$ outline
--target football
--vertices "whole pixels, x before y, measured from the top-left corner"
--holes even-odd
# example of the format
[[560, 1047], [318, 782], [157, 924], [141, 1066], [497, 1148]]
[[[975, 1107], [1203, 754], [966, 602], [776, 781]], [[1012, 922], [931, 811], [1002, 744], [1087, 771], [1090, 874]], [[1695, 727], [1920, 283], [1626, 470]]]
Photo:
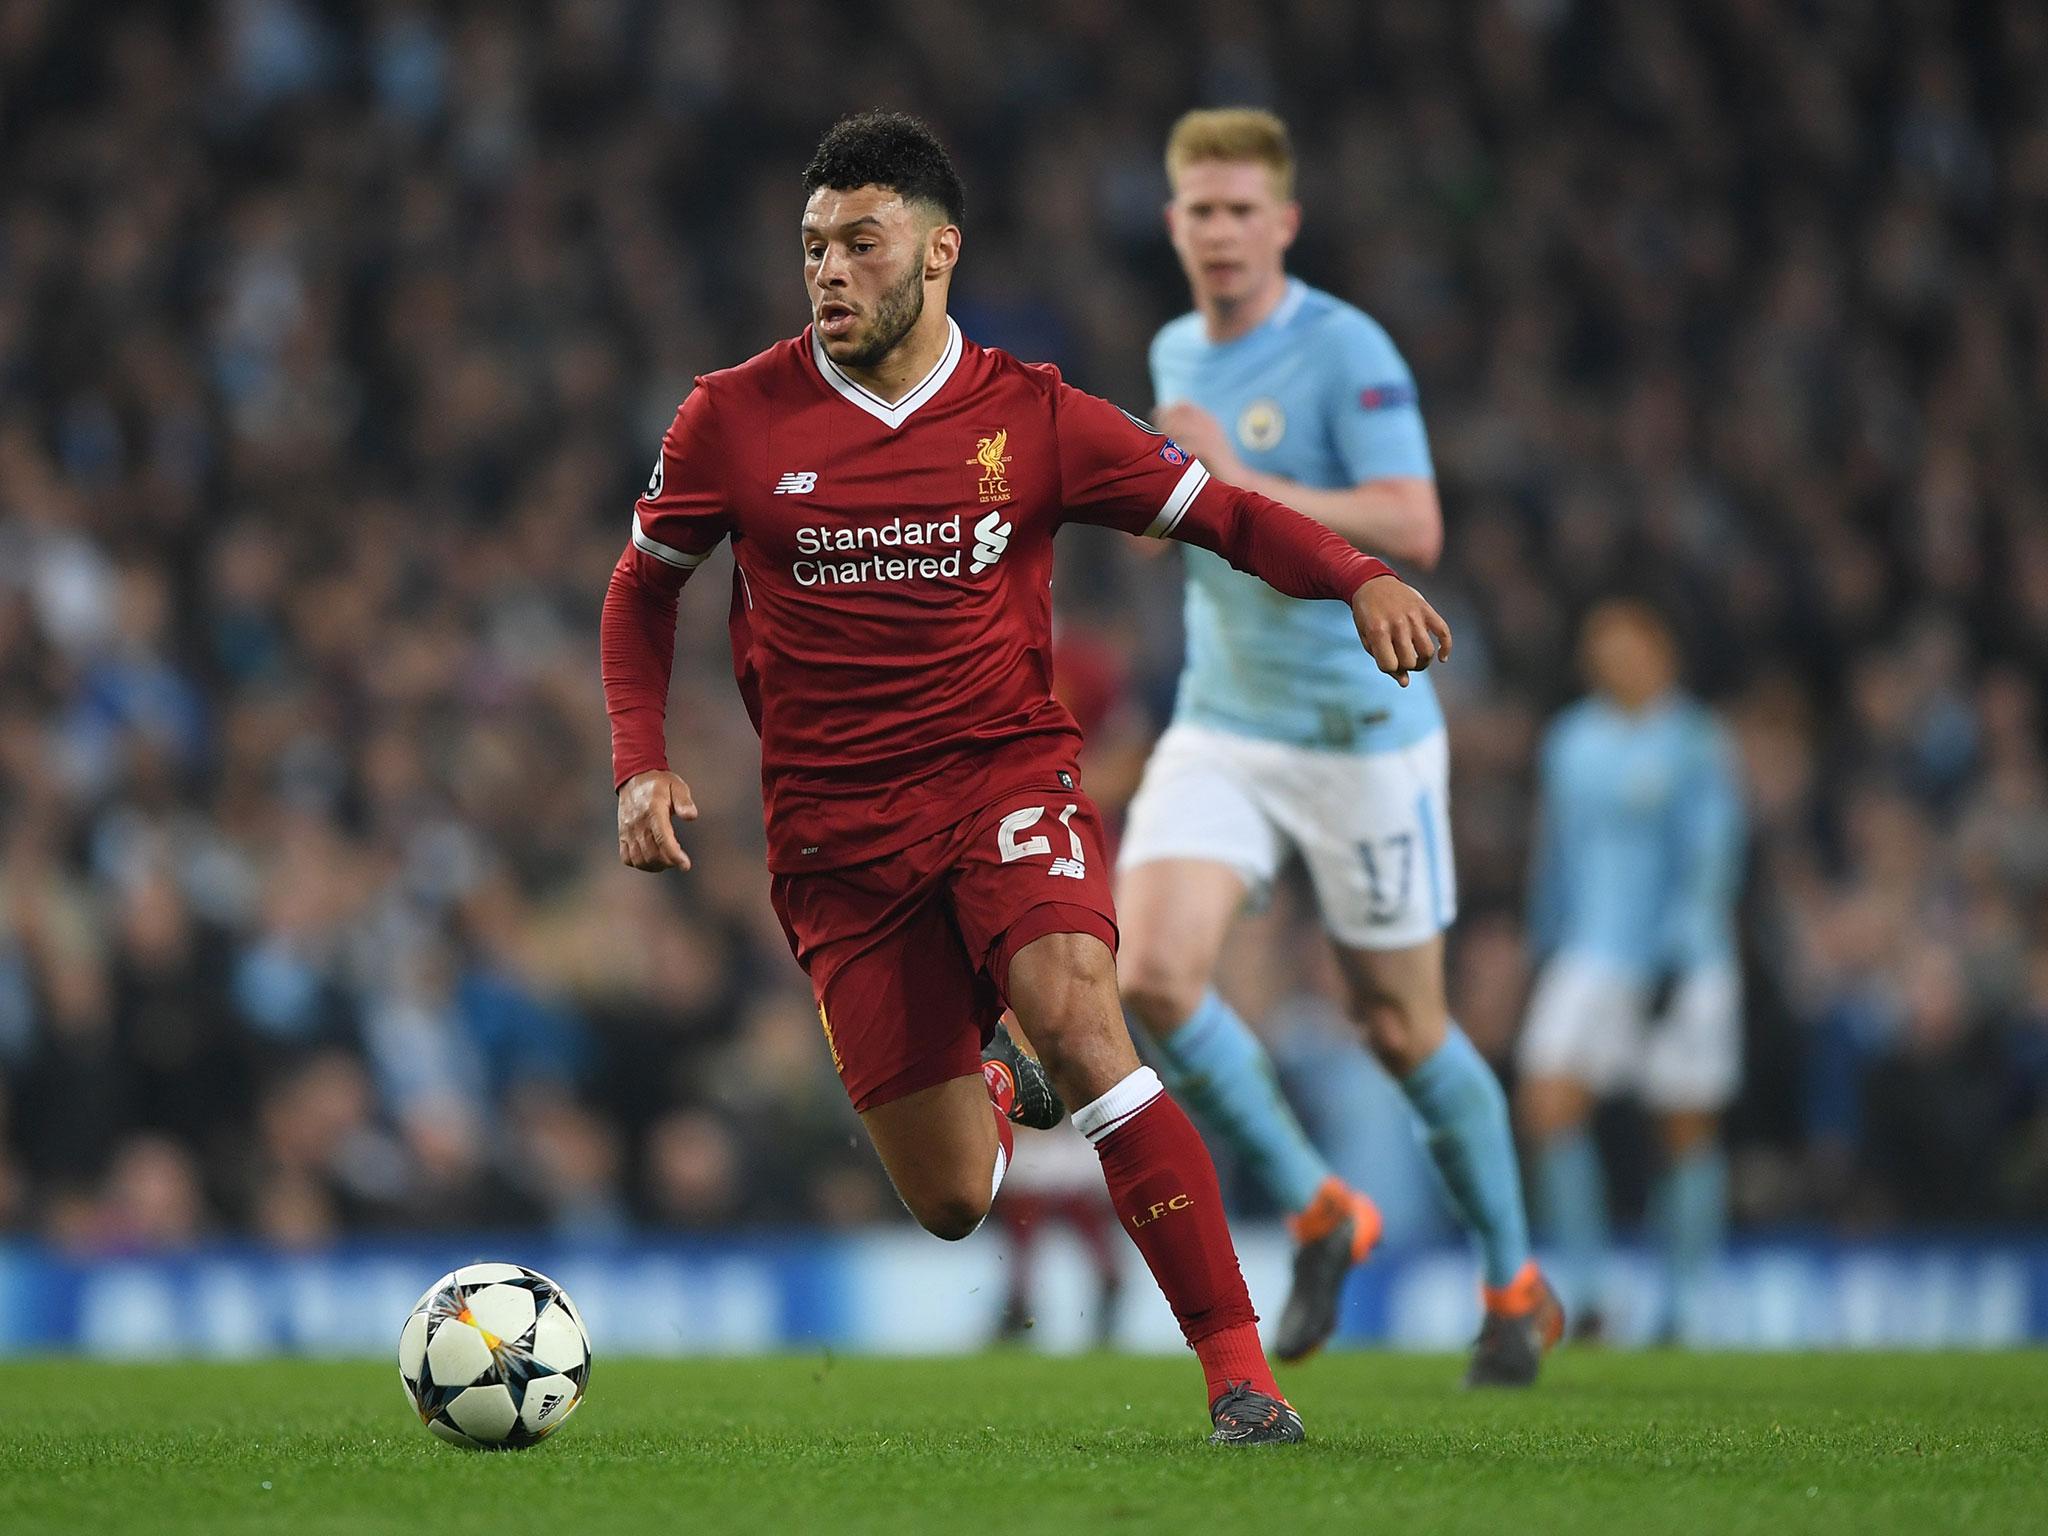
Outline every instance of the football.
[[409, 1401], [425, 1426], [443, 1441], [469, 1449], [521, 1449], [538, 1443], [561, 1425], [582, 1401], [592, 1363], [583, 1319], [566, 1293], [545, 1275], [513, 1263], [477, 1263], [450, 1272], [426, 1291], [404, 1322], [398, 1348], [400, 1375]]

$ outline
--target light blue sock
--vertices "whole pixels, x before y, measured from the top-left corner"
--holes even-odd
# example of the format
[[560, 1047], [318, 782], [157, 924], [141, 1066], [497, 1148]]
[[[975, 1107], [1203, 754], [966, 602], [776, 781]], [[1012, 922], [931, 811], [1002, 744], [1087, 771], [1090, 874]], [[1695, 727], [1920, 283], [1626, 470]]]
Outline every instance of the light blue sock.
[[1259, 1184], [1286, 1213], [1305, 1210], [1332, 1169], [1313, 1144], [1282, 1093], [1268, 1053], [1247, 1025], [1213, 989], [1181, 1028], [1157, 1043], [1169, 1088], [1240, 1155]]
[[1671, 1289], [1671, 1324], [1679, 1339], [1699, 1343], [1705, 1323], [1706, 1296], [1714, 1265], [1724, 1243], [1727, 1223], [1728, 1173], [1726, 1158], [1718, 1146], [1701, 1147], [1672, 1162], [1660, 1176], [1652, 1196], [1652, 1217], [1664, 1250]]
[[1536, 1156], [1537, 1183], [1546, 1235], [1557, 1255], [1556, 1271], [1552, 1278], [1569, 1315], [1582, 1317], [1600, 1305], [1600, 1274], [1609, 1243], [1606, 1186], [1598, 1152], [1590, 1132], [1583, 1127], [1544, 1141]]
[[1505, 1095], [1493, 1071], [1454, 1023], [1442, 1045], [1400, 1083], [1424, 1129], [1426, 1144], [1460, 1219], [1479, 1241], [1486, 1285], [1505, 1286], [1519, 1274], [1530, 1257], [1527, 1221]]

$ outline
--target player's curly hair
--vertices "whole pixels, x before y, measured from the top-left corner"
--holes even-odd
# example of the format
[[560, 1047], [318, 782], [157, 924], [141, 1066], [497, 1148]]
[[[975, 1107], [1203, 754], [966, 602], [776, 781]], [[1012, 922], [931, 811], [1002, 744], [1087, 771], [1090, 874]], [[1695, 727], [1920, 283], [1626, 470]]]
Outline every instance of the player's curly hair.
[[871, 185], [894, 190], [907, 201], [920, 200], [941, 211], [949, 224], [960, 225], [964, 217], [964, 186], [946, 151], [930, 128], [919, 119], [903, 113], [874, 110], [849, 116], [835, 123], [822, 138], [802, 178], [806, 196], [822, 188], [843, 191]]

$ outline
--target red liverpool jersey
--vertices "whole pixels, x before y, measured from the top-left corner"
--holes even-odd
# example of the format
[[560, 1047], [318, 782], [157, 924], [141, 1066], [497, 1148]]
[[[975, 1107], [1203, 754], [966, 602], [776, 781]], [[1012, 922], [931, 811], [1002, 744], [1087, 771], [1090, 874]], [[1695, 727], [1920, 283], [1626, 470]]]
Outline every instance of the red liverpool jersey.
[[1294, 596], [1345, 599], [1386, 567], [1287, 507], [1220, 483], [1178, 446], [1106, 402], [1066, 385], [1052, 366], [1027, 364], [965, 340], [949, 319], [947, 348], [929, 377], [891, 404], [840, 372], [808, 330], [737, 367], [700, 378], [672, 424], [606, 601], [604, 660], [617, 783], [666, 763], [662, 716], [673, 644], [674, 596], [687, 574], [728, 538], [736, 559], [732, 631], [735, 669], [759, 728], [770, 869], [790, 873], [862, 862], [914, 842], [1018, 786], [1071, 782], [1080, 734], [1051, 688], [1053, 534], [1072, 520], [1200, 543]]

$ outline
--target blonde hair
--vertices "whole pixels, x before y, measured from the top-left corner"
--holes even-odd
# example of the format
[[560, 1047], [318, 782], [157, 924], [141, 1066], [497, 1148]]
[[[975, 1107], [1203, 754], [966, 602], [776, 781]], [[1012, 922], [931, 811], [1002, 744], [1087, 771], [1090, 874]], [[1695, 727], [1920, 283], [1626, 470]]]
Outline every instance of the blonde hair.
[[1265, 110], [1246, 108], [1192, 110], [1181, 117], [1170, 132], [1164, 161], [1170, 182], [1177, 186], [1181, 173], [1191, 165], [1204, 162], [1255, 162], [1267, 167], [1276, 195], [1284, 202], [1293, 199], [1294, 159], [1287, 127], [1279, 117]]

